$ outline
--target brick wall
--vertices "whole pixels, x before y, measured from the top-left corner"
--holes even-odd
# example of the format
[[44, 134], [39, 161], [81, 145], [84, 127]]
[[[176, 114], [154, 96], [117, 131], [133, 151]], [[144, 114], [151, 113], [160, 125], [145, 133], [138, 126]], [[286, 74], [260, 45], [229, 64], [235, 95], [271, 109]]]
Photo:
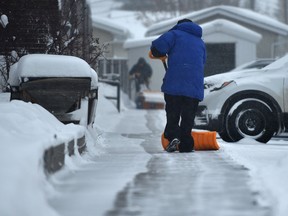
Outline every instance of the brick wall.
[[[58, 0], [0, 0], [0, 15], [4, 14], [9, 18], [9, 23], [5, 29], [0, 24], [0, 55], [6, 54], [15, 49], [20, 56], [30, 53], [51, 53], [73, 55], [80, 57], [87, 60], [89, 51], [87, 42], [91, 34], [92, 30], [90, 18], [90, 10], [85, 0], [79, 0], [75, 1], [67, 0], [62, 0], [62, 9], [60, 13]], [[67, 38], [61, 37], [60, 39], [57, 33], [62, 28], [60, 23], [63, 22], [63, 12], [66, 19], [68, 13], [64, 12], [71, 10], [71, 17], [69, 21], [78, 28], [80, 36], [69, 49], [62, 53], [57, 51], [57, 49], [49, 49], [48, 44], [54, 41], [56, 45], [62, 43], [62, 47]]]
[[[47, 35], [51, 32], [51, 25], [57, 23], [59, 19], [57, 19], [58, 15], [58, 1], [56, 0], [1, 0], [0, 7], [0, 13], [4, 14], [9, 18], [9, 23], [5, 29], [0, 32], [1, 35], [5, 34], [6, 40], [6, 49], [9, 51], [13, 50], [17, 50], [18, 54], [33, 53], [45, 53], [47, 48], [48, 39]], [[4, 52], [2, 43], [1, 52]]]

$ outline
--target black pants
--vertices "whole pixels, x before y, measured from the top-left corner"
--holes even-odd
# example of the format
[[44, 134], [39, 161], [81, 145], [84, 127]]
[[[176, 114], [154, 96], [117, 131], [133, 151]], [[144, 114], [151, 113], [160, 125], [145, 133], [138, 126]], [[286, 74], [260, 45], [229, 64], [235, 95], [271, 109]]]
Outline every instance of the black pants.
[[179, 152], [191, 152], [194, 147], [194, 141], [192, 135], [191, 137], [191, 132], [194, 125], [194, 120], [197, 109], [200, 100], [184, 96], [177, 96], [166, 94], [164, 94], [164, 98], [166, 103], [166, 108], [165, 106], [167, 122], [164, 133], [165, 138], [166, 138], [170, 141], [177, 137], [181, 142], [179, 146]]

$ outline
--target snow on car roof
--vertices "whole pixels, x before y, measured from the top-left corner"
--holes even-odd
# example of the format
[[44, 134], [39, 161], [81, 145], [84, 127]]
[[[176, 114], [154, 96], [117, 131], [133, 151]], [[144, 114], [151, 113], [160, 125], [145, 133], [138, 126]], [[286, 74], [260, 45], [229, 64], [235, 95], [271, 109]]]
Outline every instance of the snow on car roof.
[[31, 54], [24, 56], [20, 59], [18, 63], [17, 72], [20, 77], [91, 77], [90, 67], [87, 62], [77, 57], [73, 56], [56, 55], [44, 54]]

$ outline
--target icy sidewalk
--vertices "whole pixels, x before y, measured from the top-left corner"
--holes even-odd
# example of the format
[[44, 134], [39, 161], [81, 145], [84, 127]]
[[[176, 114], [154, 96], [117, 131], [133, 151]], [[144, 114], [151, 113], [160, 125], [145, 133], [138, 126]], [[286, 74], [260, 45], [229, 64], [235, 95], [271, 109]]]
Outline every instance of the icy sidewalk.
[[146, 134], [130, 135], [131, 138], [146, 138], [141, 144], [147, 153], [151, 154], [152, 158], [147, 165], [148, 171], [144, 173], [139, 173], [118, 195], [116, 199], [114, 208], [107, 212], [106, 216], [123, 215], [186, 215], [190, 215], [211, 216], [209, 215], [230, 216], [245, 215], [249, 216], [272, 215], [271, 210], [267, 207], [260, 205], [257, 200], [257, 192], [252, 191], [250, 183], [251, 179], [247, 169], [243, 166], [236, 163], [222, 150], [218, 151], [197, 151], [193, 153], [167, 153], [162, 150], [159, 138], [162, 131], [159, 129], [159, 113], [151, 111], [147, 116], [148, 121], [147, 125], [152, 132], [150, 135]]
[[61, 175], [54, 179], [54, 187], [57, 192], [56, 196], [51, 197], [50, 202], [51, 206], [62, 216], [79, 216], [83, 215], [88, 216], [99, 216], [104, 215], [105, 211], [113, 207], [115, 198], [118, 191], [122, 190], [139, 172], [145, 172], [147, 162], [150, 158], [150, 156], [146, 154], [140, 146], [140, 141], [128, 139], [117, 134], [112, 134], [106, 133], [102, 138], [106, 144], [101, 155], [95, 157], [94, 160], [87, 164], [84, 164], [72, 173]]
[[270, 209], [258, 205], [255, 195], [249, 187], [249, 176], [247, 170], [243, 167], [234, 163], [231, 159], [227, 158], [220, 152], [196, 152], [192, 154], [176, 154], [155, 153], [150, 161], [148, 165], [148, 172], [138, 174], [130, 184], [118, 194], [117, 200], [113, 209], [108, 212], [108, 216], [117, 215], [169, 215], [173, 216], [178, 215], [222, 216], [241, 215], [254, 216], [271, 215]]
[[[91, 156], [85, 165], [77, 166], [75, 170], [68, 169], [56, 174], [51, 180], [56, 192], [49, 200], [50, 205], [62, 216], [78, 216], [83, 215], [88, 216], [103, 215], [114, 206], [114, 202], [118, 192], [122, 190], [139, 173], [148, 171], [146, 166], [151, 156], [144, 151], [140, 144], [144, 139], [132, 139], [125, 136], [132, 131], [148, 131], [145, 126], [145, 120], [144, 115], [146, 111], [133, 110], [117, 114], [112, 122], [111, 130], [116, 132], [109, 132], [110, 129], [109, 122], [103, 122], [107, 131], [93, 131], [99, 135], [96, 144], [95, 142], [96, 153], [91, 160]], [[110, 119], [113, 114], [109, 115]]]
[[[57, 196], [51, 197], [50, 203], [61, 216], [78, 216], [82, 215], [89, 216], [143, 215], [147, 216], [172, 215], [231, 216], [243, 215], [252, 216], [272, 215], [270, 209], [258, 204], [256, 195], [249, 186], [250, 177], [246, 168], [237, 164], [223, 151], [212, 151], [188, 153], [167, 153], [163, 151], [160, 142], [160, 136], [163, 125], [163, 112], [156, 111], [130, 110], [123, 113], [121, 117], [110, 132], [103, 132], [103, 151], [101, 155], [95, 157], [93, 163], [84, 165], [74, 172], [60, 178], [56, 181], [54, 186], [58, 192]], [[144, 124], [149, 130], [145, 129]]]

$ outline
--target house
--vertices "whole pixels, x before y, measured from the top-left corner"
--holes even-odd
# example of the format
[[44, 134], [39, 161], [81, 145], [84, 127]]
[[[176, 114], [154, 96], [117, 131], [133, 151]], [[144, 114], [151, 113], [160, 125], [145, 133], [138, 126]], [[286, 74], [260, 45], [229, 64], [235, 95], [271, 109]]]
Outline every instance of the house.
[[98, 75], [100, 78], [116, 79], [118, 80], [120, 75], [122, 76], [121, 80], [121, 85], [125, 91], [125, 93], [129, 85], [129, 81], [127, 75], [128, 68], [127, 67], [127, 51], [123, 47], [124, 42], [131, 37], [131, 32], [127, 29], [122, 26], [116, 24], [110, 20], [106, 18], [92, 16], [92, 22], [93, 34], [92, 32], [94, 38], [99, 38], [100, 46], [104, 48], [104, 56], [100, 57], [98, 62], [97, 69]]
[[[127, 60], [128, 70], [137, 62], [138, 58], [143, 57], [150, 63], [153, 69], [153, 73], [150, 86], [152, 90], [159, 90], [161, 85], [165, 70], [161, 62], [156, 60], [149, 59], [148, 54], [152, 40], [156, 38], [161, 34], [167, 31], [175, 25], [179, 19], [188, 18], [199, 24], [203, 29], [203, 40], [205, 41], [207, 49], [207, 63], [205, 69], [206, 76], [227, 71], [246, 62], [260, 58], [270, 58], [283, 56], [287, 52], [288, 48], [287, 35], [288, 37], [288, 25], [287, 25], [269, 17], [243, 8], [222, 5], [208, 8], [201, 10], [189, 13], [183, 16], [156, 23], [150, 26], [147, 30], [144, 37], [140, 39], [128, 37], [123, 42], [123, 49]], [[127, 71], [120, 75], [127, 79]]]
[[163, 33], [167, 31], [180, 19], [184, 18], [188, 18], [201, 25], [212, 21], [218, 19], [224, 19], [236, 23], [257, 33], [262, 35], [262, 39], [257, 46], [257, 50], [256, 55], [259, 58], [268, 58], [275, 57], [278, 55], [282, 56], [285, 53], [281, 53], [279, 46], [285, 44], [286, 51], [288, 47], [287, 37], [288, 35], [288, 25], [278, 21], [265, 15], [260, 14], [251, 10], [237, 7], [229, 6], [223, 6], [217, 6], [193, 12], [177, 18], [168, 20], [163, 22], [154, 24], [147, 29], [146, 36], [158, 35]]
[[104, 18], [92, 16], [93, 36], [99, 38], [100, 40], [100, 44], [104, 45], [108, 45], [106, 49], [105, 56], [105, 57], [110, 58], [115, 57], [113, 58], [120, 57], [127, 58], [127, 53], [123, 48], [123, 44], [127, 39], [131, 37], [131, 32], [127, 29], [122, 26], [116, 24], [112, 21], [107, 18]]

